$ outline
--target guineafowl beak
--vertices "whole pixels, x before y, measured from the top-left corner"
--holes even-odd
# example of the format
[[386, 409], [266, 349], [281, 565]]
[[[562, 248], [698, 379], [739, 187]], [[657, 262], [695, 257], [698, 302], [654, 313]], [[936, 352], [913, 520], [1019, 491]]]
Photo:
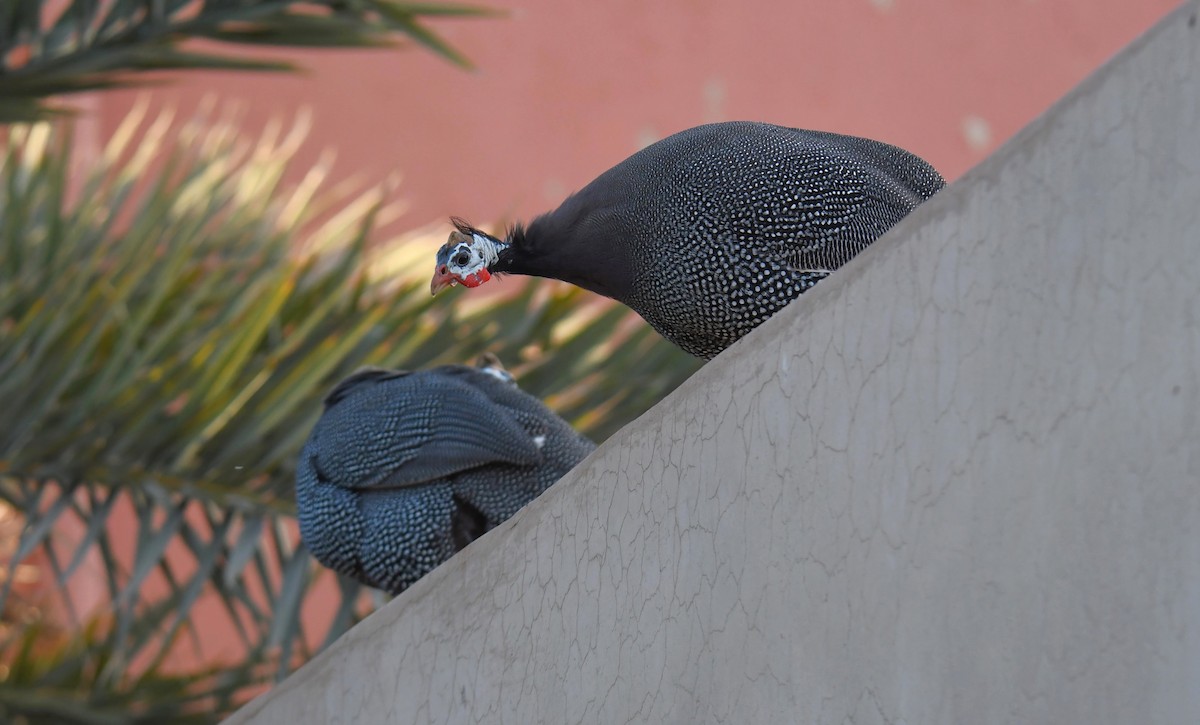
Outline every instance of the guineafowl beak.
[[445, 265], [440, 265], [435, 269], [435, 273], [431, 281], [431, 294], [435, 295], [443, 289], [459, 284], [469, 288], [477, 287], [490, 280], [491, 275], [486, 268], [481, 268], [477, 272], [464, 276], [460, 276], [450, 272]]
[[436, 295], [442, 290], [453, 285], [457, 284], [457, 280], [448, 270], [446, 265], [442, 264], [437, 266], [430, 285], [431, 295]]

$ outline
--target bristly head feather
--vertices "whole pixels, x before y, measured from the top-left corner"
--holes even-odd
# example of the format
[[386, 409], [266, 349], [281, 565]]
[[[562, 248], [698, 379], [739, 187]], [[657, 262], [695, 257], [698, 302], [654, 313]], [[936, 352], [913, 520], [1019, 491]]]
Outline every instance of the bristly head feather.
[[463, 218], [455, 216], [450, 217], [451, 224], [460, 232], [471, 237], [475, 234], [485, 234], [477, 228], [476, 228]]

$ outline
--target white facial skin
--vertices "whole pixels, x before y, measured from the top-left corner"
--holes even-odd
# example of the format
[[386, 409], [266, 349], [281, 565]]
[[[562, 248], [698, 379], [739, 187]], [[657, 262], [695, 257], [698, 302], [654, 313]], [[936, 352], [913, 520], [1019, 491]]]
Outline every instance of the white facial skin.
[[465, 277], [478, 272], [496, 261], [499, 253], [492, 241], [479, 235], [473, 235], [470, 241], [459, 242], [450, 253], [447, 264], [447, 268], [450, 273], [457, 276]]

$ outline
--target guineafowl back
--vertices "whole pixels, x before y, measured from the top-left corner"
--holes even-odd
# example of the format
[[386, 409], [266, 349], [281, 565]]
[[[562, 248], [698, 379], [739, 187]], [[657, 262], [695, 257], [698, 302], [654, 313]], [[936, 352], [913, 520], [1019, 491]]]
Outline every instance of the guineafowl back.
[[316, 558], [331, 569], [396, 594], [537, 496], [587, 455], [595, 446], [533, 397], [519, 390], [510, 378], [467, 366], [445, 366], [420, 372], [363, 371], [342, 382], [327, 398], [325, 408], [301, 454], [297, 475], [297, 501], [302, 538]]
[[[537, 255], [540, 273], [573, 282], [613, 297], [633, 308], [663, 335], [697, 357], [713, 357], [854, 256], [945, 184], [931, 165], [902, 149], [869, 139], [748, 122], [729, 122], [691, 128], [647, 147], [595, 179], [553, 211], [534, 220], [516, 243]], [[560, 260], [547, 261], [558, 244], [564, 245]]]

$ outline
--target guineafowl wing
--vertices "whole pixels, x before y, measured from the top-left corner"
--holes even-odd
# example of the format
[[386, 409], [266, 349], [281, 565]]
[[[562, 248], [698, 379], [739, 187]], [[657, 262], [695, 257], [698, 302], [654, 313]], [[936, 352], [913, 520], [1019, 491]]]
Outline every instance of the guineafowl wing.
[[360, 377], [351, 385], [342, 384], [310, 437], [311, 462], [321, 477], [346, 489], [392, 488], [419, 485], [487, 464], [536, 465], [542, 457], [531, 435], [505, 407], [468, 382], [432, 370], [400, 375]]

